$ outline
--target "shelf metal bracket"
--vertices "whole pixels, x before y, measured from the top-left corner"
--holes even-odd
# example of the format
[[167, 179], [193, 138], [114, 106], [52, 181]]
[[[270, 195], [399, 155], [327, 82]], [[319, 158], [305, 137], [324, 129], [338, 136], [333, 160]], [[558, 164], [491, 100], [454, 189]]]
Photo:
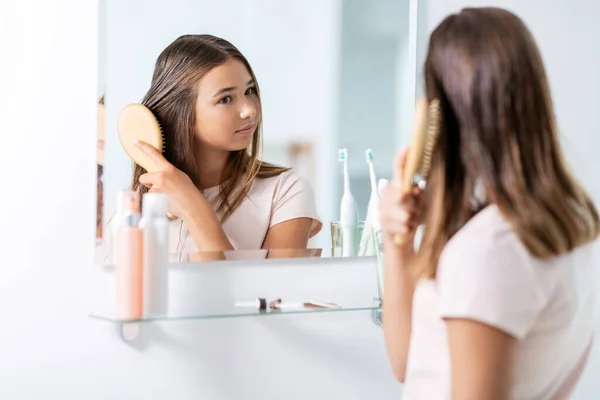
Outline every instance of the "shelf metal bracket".
[[374, 300], [376, 304], [376, 308], [372, 310], [372, 319], [375, 324], [379, 326], [383, 326], [382, 317], [382, 311], [381, 309], [382, 303], [380, 298], [375, 298]]

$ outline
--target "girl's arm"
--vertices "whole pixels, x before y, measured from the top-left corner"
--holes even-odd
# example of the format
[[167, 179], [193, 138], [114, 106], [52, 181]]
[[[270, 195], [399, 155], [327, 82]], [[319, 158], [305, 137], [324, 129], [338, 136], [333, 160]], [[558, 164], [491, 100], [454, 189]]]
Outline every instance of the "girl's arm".
[[[411, 193], [404, 193], [401, 188], [401, 178], [408, 152], [407, 148], [398, 154], [395, 163], [395, 176], [382, 195], [380, 210], [382, 227], [384, 235], [384, 261], [385, 265], [384, 288], [384, 296], [382, 304], [383, 327], [388, 356], [395, 376], [400, 382], [404, 382], [411, 335], [411, 326], [413, 299], [415, 284], [409, 265], [414, 255], [414, 239], [417, 225], [420, 218], [420, 210], [419, 201], [421, 192], [416, 186]], [[402, 235], [405, 243], [400, 247], [394, 241], [394, 235]]]
[[[313, 218], [295, 218], [270, 227], [268, 230], [262, 247], [269, 250], [273, 249], [290, 250], [290, 253], [297, 254], [298, 249], [306, 249], [308, 245], [309, 240], [313, 223]], [[277, 254], [282, 255], [281, 251]]]
[[508, 400], [510, 396], [510, 386], [515, 348], [517, 340], [508, 334], [492, 327], [469, 319], [447, 319], [447, 324], [451, 364], [451, 399], [455, 400], [469, 399]]
[[184, 221], [197, 248], [199, 253], [206, 252], [220, 252], [234, 250], [234, 249], [223, 229], [210, 204], [198, 190], [194, 197], [192, 204], [180, 216]]
[[414, 281], [407, 267], [410, 260], [411, 254], [403, 254], [396, 249], [391, 237], [385, 237], [384, 242], [385, 253], [384, 258], [385, 265], [384, 288], [384, 296], [382, 307], [383, 328], [388, 357], [395, 377], [399, 381], [404, 383], [411, 333], [412, 303], [415, 286]]
[[139, 182], [149, 188], [149, 192], [167, 193], [168, 211], [180, 218], [185, 222], [196, 245], [199, 253], [206, 252], [216, 252], [234, 250], [223, 230], [219, 221], [210, 204], [195, 186], [188, 175], [171, 165], [153, 146], [139, 140], [135, 145], [146, 154], [151, 157], [157, 167], [156, 172], [147, 173], [139, 177]]

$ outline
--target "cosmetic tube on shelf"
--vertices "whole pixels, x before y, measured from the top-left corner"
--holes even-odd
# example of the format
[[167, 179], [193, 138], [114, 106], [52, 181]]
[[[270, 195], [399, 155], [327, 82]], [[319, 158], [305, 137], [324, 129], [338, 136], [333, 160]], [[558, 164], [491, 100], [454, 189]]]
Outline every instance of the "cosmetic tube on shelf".
[[116, 310], [117, 318], [121, 320], [137, 320], [142, 318], [143, 300], [143, 232], [138, 225], [140, 217], [139, 208], [139, 196], [137, 192], [125, 191], [120, 194], [119, 199], [122, 203], [121, 207], [122, 213], [119, 227], [116, 232], [115, 240], [116, 244], [115, 270], [116, 284]]

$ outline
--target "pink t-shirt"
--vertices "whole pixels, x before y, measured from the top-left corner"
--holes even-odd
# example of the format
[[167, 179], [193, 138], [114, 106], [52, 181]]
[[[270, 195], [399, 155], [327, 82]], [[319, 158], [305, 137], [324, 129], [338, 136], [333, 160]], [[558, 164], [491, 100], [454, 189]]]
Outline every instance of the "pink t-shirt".
[[501, 330], [518, 339], [510, 398], [532, 400], [565, 399], [577, 380], [588, 356], [593, 335], [595, 275], [592, 257], [593, 245], [586, 245], [568, 254], [549, 261], [542, 261], [531, 257], [505, 220], [496, 206], [489, 206], [474, 217], [449, 241], [440, 258], [436, 280], [427, 280], [418, 285], [414, 293], [411, 339], [403, 399], [408, 400], [450, 399], [450, 361], [446, 327], [443, 317], [466, 318], [481, 322]]
[[[309, 182], [289, 170], [275, 177], [264, 179], [255, 179], [246, 197], [234, 212], [221, 224], [224, 231], [235, 250], [257, 250], [261, 248], [269, 228], [280, 223], [297, 218], [311, 218], [312, 222], [310, 237], [315, 236], [323, 227], [317, 212], [314, 192]], [[179, 219], [170, 220], [169, 242], [169, 258], [171, 262], [188, 261], [190, 253], [197, 253], [197, 248], [184, 222]], [[103, 230], [104, 236], [97, 249], [97, 263], [111, 263], [112, 236], [114, 225], [114, 219], [112, 214]], [[204, 196], [216, 208], [219, 191], [218, 187], [204, 189]], [[235, 254], [230, 252], [229, 257], [236, 258]], [[250, 256], [246, 251], [244, 257]], [[254, 258], [261, 254], [253, 254]]]
[[[321, 230], [322, 225], [316, 209], [315, 195], [311, 186], [307, 180], [296, 175], [290, 170], [272, 178], [254, 180], [247, 196], [233, 213], [221, 224], [224, 231], [235, 250], [257, 250], [261, 248], [269, 228], [280, 223], [297, 218], [312, 218], [311, 238]], [[170, 237], [171, 247], [171, 254], [180, 254], [184, 256], [197, 251], [197, 247], [182, 220], [172, 220], [171, 225]], [[219, 193], [219, 187], [204, 189], [204, 197], [214, 205]]]

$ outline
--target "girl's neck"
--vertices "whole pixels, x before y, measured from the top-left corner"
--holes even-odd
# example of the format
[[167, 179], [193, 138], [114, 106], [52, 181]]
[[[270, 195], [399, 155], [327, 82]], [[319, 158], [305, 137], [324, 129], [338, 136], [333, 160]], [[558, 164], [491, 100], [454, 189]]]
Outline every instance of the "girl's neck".
[[195, 152], [196, 158], [196, 163], [199, 169], [200, 186], [204, 189], [215, 187], [223, 183], [224, 178], [223, 173], [225, 169], [230, 152], [226, 151], [202, 148], [198, 147]]

